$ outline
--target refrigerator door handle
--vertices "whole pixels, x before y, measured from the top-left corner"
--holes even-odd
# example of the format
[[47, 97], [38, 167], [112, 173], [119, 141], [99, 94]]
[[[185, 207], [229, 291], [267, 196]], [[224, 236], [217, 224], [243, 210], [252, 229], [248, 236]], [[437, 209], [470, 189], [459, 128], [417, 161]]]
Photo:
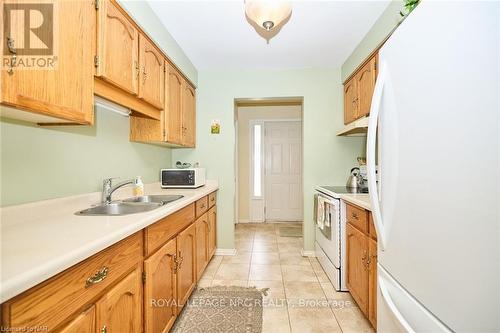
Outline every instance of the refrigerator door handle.
[[415, 333], [415, 331], [406, 320], [399, 310], [397, 308], [393, 301], [383, 278], [379, 278], [378, 281], [378, 286], [382, 295], [383, 298], [389, 309], [394, 316], [405, 330], [408, 333]]
[[372, 208], [372, 213], [380, 248], [384, 251], [386, 243], [386, 236], [382, 219], [380, 207], [376, 176], [375, 158], [376, 152], [376, 142], [378, 121], [379, 117], [383, 91], [387, 78], [387, 65], [382, 60], [374, 89], [370, 111], [367, 135], [367, 175], [369, 180], [368, 185]]

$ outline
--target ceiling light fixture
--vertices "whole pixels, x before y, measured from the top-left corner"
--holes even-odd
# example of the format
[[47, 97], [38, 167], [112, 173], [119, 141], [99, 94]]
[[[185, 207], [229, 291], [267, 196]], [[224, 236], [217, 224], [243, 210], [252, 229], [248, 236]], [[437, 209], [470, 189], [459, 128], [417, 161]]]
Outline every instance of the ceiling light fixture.
[[288, 22], [292, 12], [291, 2], [284, 0], [245, 0], [245, 13], [247, 18], [258, 33], [268, 41], [277, 34], [283, 25]]

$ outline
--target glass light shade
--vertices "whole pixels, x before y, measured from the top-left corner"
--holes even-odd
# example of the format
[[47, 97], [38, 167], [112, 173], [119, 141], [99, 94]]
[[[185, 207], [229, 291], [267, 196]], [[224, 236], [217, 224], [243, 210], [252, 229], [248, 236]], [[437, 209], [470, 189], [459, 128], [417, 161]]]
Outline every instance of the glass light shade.
[[261, 28], [268, 31], [278, 26], [291, 15], [292, 9], [290, 1], [280, 0], [245, 0], [245, 12], [248, 18]]

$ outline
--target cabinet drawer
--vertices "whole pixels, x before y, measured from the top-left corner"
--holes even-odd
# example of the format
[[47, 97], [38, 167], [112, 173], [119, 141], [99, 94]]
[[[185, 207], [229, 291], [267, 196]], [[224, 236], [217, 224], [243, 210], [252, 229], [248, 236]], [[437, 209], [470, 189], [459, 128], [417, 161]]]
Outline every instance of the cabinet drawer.
[[195, 220], [195, 205], [194, 203], [166, 217], [151, 225], [145, 229], [145, 254], [150, 255], [156, 250]]
[[217, 191], [213, 192], [208, 195], [208, 204], [209, 208], [214, 207], [212, 206], [216, 205], [217, 198], [216, 193], [217, 195]]
[[372, 213], [368, 213], [368, 217], [369, 221], [368, 224], [369, 230], [368, 232], [371, 238], [375, 240], [377, 240], [377, 236], [376, 231], [374, 224]]
[[368, 233], [368, 212], [363, 209], [353, 205], [346, 203], [346, 216], [347, 222], [351, 224], [355, 227], [359, 229], [361, 231], [365, 233]]
[[47, 326], [50, 332], [76, 311], [96, 297], [138, 263], [142, 258], [142, 249], [143, 241], [142, 232], [137, 233], [102, 251], [22, 294], [3, 304], [3, 324], [12, 327], [34, 327]]
[[198, 217], [204, 214], [208, 209], [208, 196], [206, 196], [196, 201], [196, 217]]

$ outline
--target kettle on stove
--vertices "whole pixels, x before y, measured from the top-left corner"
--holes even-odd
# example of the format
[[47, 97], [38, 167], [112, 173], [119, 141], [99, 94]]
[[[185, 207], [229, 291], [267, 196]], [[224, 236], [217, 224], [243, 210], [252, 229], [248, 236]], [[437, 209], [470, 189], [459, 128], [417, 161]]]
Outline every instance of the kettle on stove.
[[350, 172], [346, 185], [346, 187], [351, 188], [357, 188], [361, 186], [365, 182], [360, 174], [360, 169], [357, 167], [353, 167]]

